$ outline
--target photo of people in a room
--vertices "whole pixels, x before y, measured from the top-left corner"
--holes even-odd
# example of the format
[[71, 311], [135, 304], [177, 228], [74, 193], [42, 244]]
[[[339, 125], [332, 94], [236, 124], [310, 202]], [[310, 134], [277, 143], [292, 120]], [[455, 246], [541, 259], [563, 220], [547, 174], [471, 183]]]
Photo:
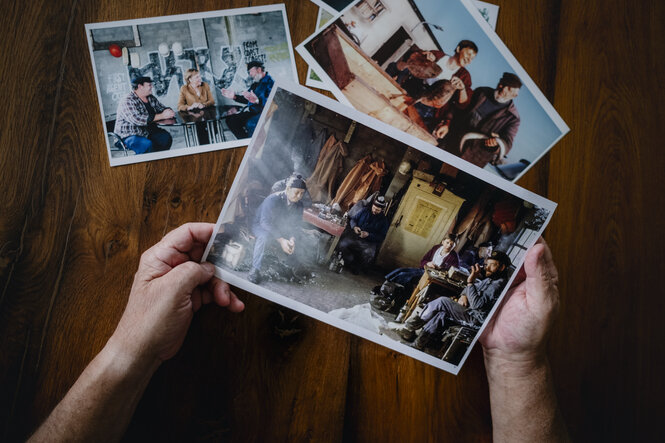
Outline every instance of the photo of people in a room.
[[551, 202], [522, 198], [354, 119], [294, 93], [299, 87], [288, 90], [278, 86], [252, 141], [221, 214], [207, 260], [217, 266], [225, 280], [261, 295], [261, 291], [282, 296], [314, 310], [328, 319], [334, 318], [363, 329], [364, 333], [422, 352], [450, 365], [458, 365], [529, 247], [536, 241], [552, 211]]
[[111, 164], [115, 165], [245, 145], [249, 142], [275, 80], [281, 78], [291, 80], [297, 79], [284, 6], [272, 6], [86, 25]]
[[519, 64], [487, 25], [475, 6], [469, 0], [446, 0], [434, 2], [423, 0], [358, 0], [338, 18], [329, 23], [297, 48], [300, 53], [326, 81], [331, 81], [333, 95], [359, 110], [508, 180], [515, 181], [568, 131], [568, 127]]

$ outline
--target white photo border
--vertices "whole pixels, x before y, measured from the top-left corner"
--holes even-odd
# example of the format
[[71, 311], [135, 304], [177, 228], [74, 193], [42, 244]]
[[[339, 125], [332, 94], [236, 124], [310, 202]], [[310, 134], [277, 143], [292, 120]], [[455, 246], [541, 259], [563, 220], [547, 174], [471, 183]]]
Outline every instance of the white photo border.
[[[282, 89], [330, 110], [386, 135], [404, 144], [445, 162], [495, 187], [547, 210], [549, 214], [537, 233], [539, 237], [550, 221], [556, 208], [557, 204], [532, 192], [520, 187], [438, 148], [363, 113], [331, 99], [303, 86], [285, 81], [276, 82], [265, 106], [269, 109], [277, 90]], [[524, 256], [518, 263], [514, 263], [515, 269], [488, 315], [458, 365], [454, 365], [398, 342], [384, 335], [375, 333], [277, 293], [259, 285], [252, 283], [215, 265], [215, 275], [231, 284], [271, 301], [396, 351], [451, 373], [457, 375], [486, 326], [505, 296], [524, 261]], [[249, 161], [254, 142], [252, 138], [234, 180], [201, 261], [205, 262], [221, 226], [224, 216], [241, 185], [239, 180]], [[263, 113], [256, 128], [264, 127], [267, 113]]]
[[[519, 174], [511, 182], [516, 182], [556, 145], [562, 137], [571, 130], [539, 88], [484, 18], [470, 0], [455, 0], [460, 2], [501, 54], [532, 94], [536, 100], [543, 108], [552, 121], [562, 133], [545, 149]], [[327, 25], [316, 31], [297, 46], [296, 50], [311, 68], [315, 70], [320, 78], [324, 80], [330, 91], [338, 100], [348, 106], [353, 106], [344, 95], [327, 73], [304, 46], [320, 34], [335, 22], [331, 20]], [[341, 15], [361, 0], [355, 0], [342, 11]]]
[[[285, 4], [280, 3], [271, 5], [240, 8], [193, 13], [113, 21], [89, 23], [85, 24], [85, 30], [95, 83], [100, 114], [103, 127], [105, 126], [105, 117], [101, 93], [94, 55], [92, 37], [92, 30], [124, 26], [163, 23], [177, 21], [218, 17], [223, 17], [270, 12], [282, 12], [284, 27], [294, 81], [298, 83], [297, 70]], [[111, 167], [162, 159], [196, 154], [235, 148], [248, 145], [250, 138], [235, 140], [219, 143], [211, 143], [207, 145], [122, 157], [112, 157], [108, 138], [104, 129], [103, 133]]]

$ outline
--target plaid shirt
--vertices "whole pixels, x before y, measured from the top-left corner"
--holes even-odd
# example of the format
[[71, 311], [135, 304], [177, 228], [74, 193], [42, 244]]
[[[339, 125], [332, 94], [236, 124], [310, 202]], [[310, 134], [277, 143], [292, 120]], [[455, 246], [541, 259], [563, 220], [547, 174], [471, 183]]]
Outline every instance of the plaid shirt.
[[[146, 126], [152, 121], [152, 119], [145, 105], [135, 93], [131, 92], [120, 102], [117, 109], [116, 120], [114, 131], [123, 139], [127, 137], [135, 135], [148, 137], [149, 133]], [[148, 98], [148, 102], [157, 114], [167, 109], [155, 96], [151, 95]]]

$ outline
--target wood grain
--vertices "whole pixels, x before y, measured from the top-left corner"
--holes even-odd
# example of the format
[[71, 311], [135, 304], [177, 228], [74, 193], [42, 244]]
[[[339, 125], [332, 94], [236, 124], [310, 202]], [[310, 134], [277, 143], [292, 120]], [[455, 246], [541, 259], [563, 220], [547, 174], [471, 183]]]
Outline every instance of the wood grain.
[[[84, 29], [84, 23], [270, 4], [266, 1], [132, 2], [128, 0], [90, 2], [68, 1], [7, 4], [0, 19], [4, 111], [0, 116], [0, 386], [1, 441], [22, 441], [56, 404], [109, 337], [123, 311], [140, 254], [171, 229], [189, 220], [215, 221], [245, 152], [241, 148], [113, 168], [108, 166]], [[547, 235], [560, 271], [561, 311], [549, 345], [559, 403], [575, 441], [646, 440], [655, 437], [663, 411], [665, 352], [662, 288], [665, 205], [662, 189], [665, 164], [660, 135], [665, 117], [662, 86], [665, 77], [664, 2], [502, 0], [497, 32], [573, 130], [519, 183], [560, 203]], [[481, 350], [475, 350], [457, 378], [240, 290], [247, 312], [236, 316], [208, 306], [196, 316], [180, 354], [160, 368], [150, 384], [128, 430], [126, 440], [319, 441], [491, 441], [491, 418]], [[297, 45], [314, 30], [317, 8], [310, 1], [286, 1], [292, 42]], [[296, 54], [299, 79], [304, 82], [307, 67]]]

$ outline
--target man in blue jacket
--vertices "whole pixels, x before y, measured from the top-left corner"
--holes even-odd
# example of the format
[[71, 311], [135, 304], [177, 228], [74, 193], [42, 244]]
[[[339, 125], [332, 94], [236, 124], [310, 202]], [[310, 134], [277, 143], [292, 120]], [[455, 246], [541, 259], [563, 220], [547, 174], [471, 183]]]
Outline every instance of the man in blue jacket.
[[389, 222], [387, 218], [383, 213], [386, 206], [386, 202], [384, 196], [377, 196], [373, 201], [371, 205], [366, 206], [354, 214], [349, 217], [349, 225], [351, 229], [345, 232], [339, 242], [338, 249], [342, 254], [345, 264], [352, 273], [358, 274], [362, 266], [366, 266], [372, 263], [378, 249], [385, 238], [389, 227]]
[[301, 238], [303, 209], [302, 198], [306, 189], [306, 184], [302, 177], [298, 175], [289, 177], [286, 183], [286, 190], [271, 194], [262, 202], [257, 211], [252, 227], [252, 232], [256, 238], [253, 253], [252, 268], [248, 276], [248, 280], [254, 283], [260, 283], [263, 258], [267, 247], [275, 247], [286, 255], [284, 262], [294, 267], [300, 266], [298, 258], [302, 250]]
[[226, 122], [229, 127], [237, 139], [242, 139], [251, 137], [256, 127], [263, 109], [274, 84], [274, 80], [265, 69], [262, 62], [254, 60], [249, 62], [247, 66], [248, 73], [254, 82], [247, 91], [237, 94], [231, 90], [222, 88], [221, 92], [224, 97], [237, 101], [236, 102], [248, 104], [247, 110], [240, 113], [231, 115], [226, 118]]

